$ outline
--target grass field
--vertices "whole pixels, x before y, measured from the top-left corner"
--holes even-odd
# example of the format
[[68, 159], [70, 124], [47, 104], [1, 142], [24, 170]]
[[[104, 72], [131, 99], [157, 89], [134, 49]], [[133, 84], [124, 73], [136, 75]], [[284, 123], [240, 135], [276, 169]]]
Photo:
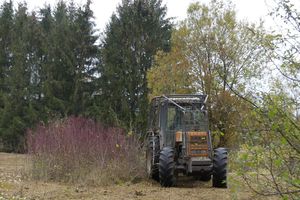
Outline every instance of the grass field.
[[[25, 170], [29, 167], [26, 155], [0, 153], [0, 199], [64, 199], [82, 199], [119, 200], [123, 199], [146, 200], [158, 199], [167, 200], [194, 200], [192, 199], [211, 200], [215, 199], [217, 200], [236, 199], [240, 200], [257, 199], [268, 199], [266, 198], [260, 198], [249, 191], [244, 187], [238, 187], [234, 184], [229, 182], [229, 189], [220, 189], [212, 188], [210, 182], [206, 183], [205, 182], [195, 181], [190, 178], [185, 178], [181, 177], [177, 187], [171, 188], [161, 188], [159, 184], [153, 181], [148, 180], [144, 180], [138, 183], [125, 183], [120, 185], [116, 185], [101, 187], [93, 187], [79, 184], [77, 185], [66, 184], [50, 182], [40, 182], [29, 180], [27, 180]], [[276, 199], [274, 196], [272, 199]]]

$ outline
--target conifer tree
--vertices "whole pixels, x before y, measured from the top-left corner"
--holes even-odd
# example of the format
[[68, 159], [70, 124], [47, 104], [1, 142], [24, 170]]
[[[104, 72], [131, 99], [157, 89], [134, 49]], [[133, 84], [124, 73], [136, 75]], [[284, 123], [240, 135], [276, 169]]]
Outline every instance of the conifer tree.
[[92, 101], [92, 95], [95, 89], [95, 71], [98, 60], [98, 46], [95, 44], [98, 37], [95, 33], [95, 29], [93, 21], [93, 13], [90, 8], [91, 2], [88, 0], [84, 6], [77, 6], [72, 2], [67, 4], [63, 1], [59, 2], [53, 10], [50, 6], [46, 6], [37, 13], [28, 11], [26, 4], [19, 4], [18, 8], [14, 11], [12, 2], [4, 2], [0, 9], [0, 112], [0, 147], [3, 143], [6, 151], [15, 151], [22, 150], [23, 144], [23, 138], [27, 129], [33, 127], [39, 122], [47, 122], [55, 118], [66, 117], [70, 115], [80, 115], [85, 114]]
[[38, 111], [35, 106], [37, 105], [35, 101], [37, 100], [37, 85], [38, 81], [36, 76], [39, 72], [38, 71], [37, 45], [34, 44], [36, 40], [36, 33], [35, 31], [37, 27], [36, 19], [34, 14], [30, 15], [28, 13], [26, 4], [19, 4], [18, 8], [14, 16], [14, 21], [11, 35], [12, 39], [10, 47], [10, 54], [11, 56], [9, 69], [5, 82], [7, 86], [7, 91], [3, 96], [4, 101], [1, 119], [0, 123], [2, 138], [5, 142], [6, 150], [21, 150], [22, 146], [18, 147], [21, 143], [26, 129], [31, 127], [38, 119]]
[[76, 43], [74, 46], [73, 53], [75, 56], [74, 72], [75, 74], [73, 95], [72, 93], [71, 98], [71, 114], [77, 115], [86, 112], [88, 107], [91, 102], [91, 98], [93, 93], [95, 89], [95, 77], [96, 67], [98, 63], [98, 47], [96, 44], [98, 37], [96, 34], [95, 25], [93, 21], [94, 17], [93, 13], [90, 7], [92, 1], [88, 0], [86, 4], [82, 7], [78, 8], [75, 14], [73, 25], [74, 40]]
[[11, 52], [12, 32], [14, 13], [13, 9], [13, 5], [11, 1], [7, 2], [5, 2], [1, 5], [0, 12], [0, 108], [3, 109], [3, 96], [6, 91], [7, 93], [7, 85], [5, 81], [7, 77], [9, 69], [11, 65]]
[[95, 35], [94, 23], [92, 21], [93, 17], [93, 13], [90, 8], [90, 0], [85, 4], [83, 8], [77, 7], [72, 2], [68, 5], [62, 1], [58, 3], [53, 16], [51, 16], [51, 10], [48, 6], [41, 11], [42, 16], [43, 14], [42, 25], [43, 29], [46, 36], [44, 48], [46, 59], [43, 66], [45, 83], [43, 90], [45, 97], [45, 102], [48, 112], [59, 117], [67, 116], [72, 114], [77, 115], [85, 111], [86, 104], [92, 93], [93, 75], [96, 63], [95, 62], [98, 49], [95, 43], [97, 39]]
[[148, 102], [147, 98], [148, 94], [146, 74], [147, 70], [152, 66], [155, 53], [159, 50], [169, 50], [169, 43], [171, 35], [171, 25], [170, 20], [166, 18], [166, 9], [161, 0], [124, 0], [117, 10], [116, 14], [113, 14], [105, 32], [105, 37], [103, 43], [102, 57], [103, 65], [100, 72], [101, 78], [101, 91], [102, 97], [101, 102], [105, 105], [105, 109], [111, 110], [111, 115], [115, 115], [120, 122], [126, 127], [130, 129], [142, 131], [145, 129], [147, 108]]

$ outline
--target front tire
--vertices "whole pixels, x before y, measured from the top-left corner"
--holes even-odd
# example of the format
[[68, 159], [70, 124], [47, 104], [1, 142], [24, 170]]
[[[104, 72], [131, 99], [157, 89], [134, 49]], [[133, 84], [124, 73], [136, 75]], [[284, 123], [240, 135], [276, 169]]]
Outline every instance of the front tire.
[[224, 148], [218, 148], [214, 150], [213, 169], [213, 187], [222, 188], [227, 188], [227, 150]]
[[174, 153], [174, 149], [170, 147], [165, 147], [161, 150], [159, 160], [159, 177], [161, 186], [166, 187], [171, 187], [175, 185], [176, 181], [175, 168]]

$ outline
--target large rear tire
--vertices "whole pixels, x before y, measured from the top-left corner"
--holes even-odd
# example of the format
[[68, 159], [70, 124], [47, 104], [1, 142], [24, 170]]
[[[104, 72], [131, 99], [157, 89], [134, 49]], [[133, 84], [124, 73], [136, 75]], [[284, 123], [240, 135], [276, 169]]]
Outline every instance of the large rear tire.
[[175, 168], [174, 153], [174, 149], [170, 147], [165, 147], [161, 150], [159, 160], [159, 177], [161, 186], [166, 187], [171, 187], [175, 185], [176, 181]]
[[224, 148], [218, 148], [214, 150], [213, 169], [213, 187], [222, 188], [227, 188], [227, 150]]
[[146, 163], [147, 173], [148, 177], [157, 181], [159, 181], [159, 170], [158, 166], [159, 160], [159, 141], [158, 137], [154, 137], [152, 138], [151, 138], [148, 144], [148, 145], [146, 153]]

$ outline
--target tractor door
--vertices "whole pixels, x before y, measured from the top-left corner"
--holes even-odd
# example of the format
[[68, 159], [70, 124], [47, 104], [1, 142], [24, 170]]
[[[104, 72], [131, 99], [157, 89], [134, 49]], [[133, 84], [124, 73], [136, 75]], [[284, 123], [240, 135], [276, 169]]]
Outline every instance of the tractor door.
[[182, 122], [183, 114], [181, 110], [175, 105], [166, 101], [162, 104], [161, 111], [161, 138], [163, 138], [162, 146], [161, 147], [169, 146], [170, 147], [175, 147], [175, 136], [177, 131], [182, 131]]

